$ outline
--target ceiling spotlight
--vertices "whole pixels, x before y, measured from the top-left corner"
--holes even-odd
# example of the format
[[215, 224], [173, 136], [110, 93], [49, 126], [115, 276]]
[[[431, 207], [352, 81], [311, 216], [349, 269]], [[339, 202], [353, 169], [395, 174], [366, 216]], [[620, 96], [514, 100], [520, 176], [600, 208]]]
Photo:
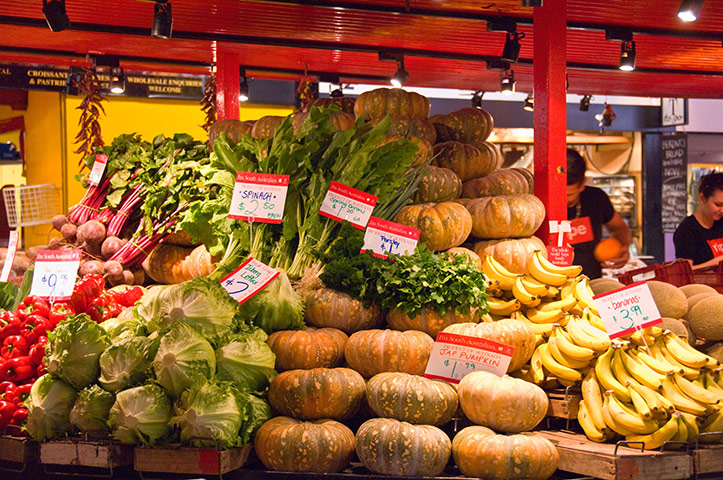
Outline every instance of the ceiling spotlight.
[[541, 7], [543, 4], [543, 0], [522, 0], [521, 3], [523, 7]]
[[126, 84], [124, 72], [123, 68], [119, 66], [114, 66], [110, 68], [110, 72], [109, 91], [115, 94], [122, 94], [125, 92]]
[[633, 71], [635, 68], [636, 55], [636, 51], [635, 42], [631, 40], [622, 42], [621, 47], [621, 53], [620, 58], [619, 69], [623, 71]]
[[580, 101], [579, 108], [580, 111], [589, 111], [591, 99], [593, 97], [590, 95], [584, 95]]
[[511, 63], [517, 63], [519, 57], [520, 49], [520, 45], [519, 40], [525, 37], [525, 32], [514, 32], [507, 32], [506, 39], [501, 57], [502, 60]]
[[524, 103], [523, 108], [525, 110], [531, 112], [534, 110], [534, 98], [532, 93], [529, 93]]
[[54, 32], [58, 32], [66, 29], [70, 27], [70, 23], [65, 6], [65, 0], [43, 0], [43, 6], [42, 10], [50, 30]]
[[239, 92], [239, 102], [247, 102], [249, 99], [249, 88], [248, 81], [246, 76], [245, 71], [242, 70], [241, 75], [241, 80]]
[[480, 91], [475, 91], [472, 96], [472, 107], [475, 108], [482, 109], [482, 99], [485, 93], [486, 92]]
[[682, 20], [686, 22], [691, 22], [696, 21], [701, 11], [703, 4], [703, 0], [682, 0], [681, 5], [678, 12], [678, 17]]
[[398, 67], [394, 75], [390, 81], [392, 85], [396, 88], [402, 88], [408, 79], [410, 74], [405, 70], [403, 57], [397, 61]]
[[501, 77], [500, 84], [500, 88], [501, 94], [506, 95], [512, 95], [515, 90], [515, 84], [514, 73], [511, 69], [506, 72], [502, 72]]
[[165, 39], [170, 39], [172, 35], [172, 30], [173, 22], [171, 4], [166, 0], [156, 0], [157, 2], [154, 7], [154, 15], [151, 36], [156, 38]]

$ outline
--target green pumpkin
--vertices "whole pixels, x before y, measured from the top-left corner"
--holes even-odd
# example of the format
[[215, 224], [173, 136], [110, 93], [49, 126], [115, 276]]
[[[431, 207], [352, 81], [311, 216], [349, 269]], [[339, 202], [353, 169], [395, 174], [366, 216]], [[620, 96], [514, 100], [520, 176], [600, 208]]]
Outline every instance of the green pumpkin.
[[464, 143], [457, 141], [447, 141], [449, 142], [439, 143], [434, 146], [434, 165], [450, 169], [456, 173], [460, 178], [464, 182], [474, 178], [486, 176], [498, 168], [501, 158], [498, 150], [491, 144], [487, 142], [480, 142]]
[[462, 190], [462, 182], [458, 175], [449, 169], [428, 165], [425, 169], [425, 173], [418, 185], [418, 190], [414, 201], [418, 203], [439, 202], [453, 200], [459, 197]]
[[430, 116], [430, 120], [434, 125], [437, 131], [437, 141], [442, 142], [454, 140], [467, 143], [472, 142], [485, 142], [490, 135], [494, 126], [492, 117], [487, 111], [477, 108], [467, 107], [448, 114]]
[[[405, 137], [413, 140], [417, 139], [421, 139], [433, 145], [436, 140], [436, 131], [434, 126], [428, 119], [421, 117], [410, 117], [395, 114], [390, 116], [390, 125], [389, 136], [396, 136]], [[382, 116], [370, 119], [370, 125], [376, 125], [383, 120], [387, 116]]]
[[277, 128], [280, 126], [287, 117], [279, 116], [263, 116], [256, 121], [251, 132], [251, 136], [256, 139], [269, 139], [273, 137]]
[[355, 98], [351, 97], [324, 97], [312, 100], [309, 105], [309, 109], [314, 106], [325, 108], [334, 105], [340, 107], [341, 111], [345, 113], [354, 114], [354, 110]]
[[355, 114], [366, 120], [374, 118], [382, 117], [388, 114], [417, 118], [426, 118], [429, 116], [430, 106], [429, 100], [425, 97], [414, 92], [408, 92], [402, 89], [394, 88], [379, 88], [370, 91], [364, 92], [357, 98], [354, 107]]
[[528, 194], [531, 192], [528, 178], [518, 169], [501, 169], [493, 172], [483, 177], [474, 178], [464, 182], [462, 190], [462, 196], [468, 198], [477, 198], [490, 196], [507, 195]]
[[353, 298], [347, 294], [328, 288], [321, 288], [308, 293], [305, 297], [305, 304], [304, 319], [307, 324], [318, 327], [329, 327], [338, 329], [348, 334], [363, 330], [379, 327], [383, 322], [383, 317], [378, 307], [374, 304], [367, 308], [358, 300]]
[[339, 366], [343, 363], [344, 355], [344, 350], [348, 337], [343, 331], [333, 328], [318, 328], [309, 327], [303, 330], [285, 330], [273, 332], [268, 338], [267, 342], [276, 357], [275, 370], [280, 371], [299, 369], [309, 369], [323, 367], [330, 368]]
[[472, 227], [472, 218], [467, 209], [461, 204], [454, 202], [441, 202], [439, 203], [428, 203], [406, 206], [400, 210], [394, 220], [398, 223], [420, 229], [420, 242], [424, 242], [429, 249], [436, 251], [444, 250], [461, 245], [468, 237]]
[[517, 195], [505, 195], [479, 198], [466, 202], [465, 206], [472, 217], [472, 227], [471, 232], [472, 236], [482, 239], [527, 237], [534, 234], [541, 225], [544, 220], [546, 213], [544, 204], [536, 196], [529, 194], [521, 194]]

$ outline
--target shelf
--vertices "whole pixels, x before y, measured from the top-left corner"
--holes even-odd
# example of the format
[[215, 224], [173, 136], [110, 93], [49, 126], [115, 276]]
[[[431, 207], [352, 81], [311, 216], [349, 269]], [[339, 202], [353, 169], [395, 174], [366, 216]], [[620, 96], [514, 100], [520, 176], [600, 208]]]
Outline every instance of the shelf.
[[[605, 136], [583, 135], [566, 136], [566, 141], [567, 145], [574, 144], [601, 145], [620, 144], [628, 144], [632, 143], [632, 138], [623, 136]], [[493, 134], [487, 141], [498, 144], [534, 144], [534, 136], [500, 136]]]

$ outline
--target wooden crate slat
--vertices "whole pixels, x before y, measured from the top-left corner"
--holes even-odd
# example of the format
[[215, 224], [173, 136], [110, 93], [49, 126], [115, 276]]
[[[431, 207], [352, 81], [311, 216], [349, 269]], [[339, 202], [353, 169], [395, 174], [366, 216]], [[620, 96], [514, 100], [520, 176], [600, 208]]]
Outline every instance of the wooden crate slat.
[[576, 419], [579, 408], [579, 404], [582, 399], [581, 393], [574, 393], [567, 395], [563, 392], [548, 392], [549, 403], [547, 415], [553, 417], [567, 419]]
[[37, 443], [24, 437], [18, 437], [6, 435], [0, 436], [0, 461], [16, 463], [33, 463], [38, 461], [39, 455], [39, 448]]
[[176, 447], [136, 447], [134, 455], [134, 470], [142, 472], [170, 473], [183, 474], [211, 474], [215, 475], [224, 474], [243, 467], [247, 461], [252, 447], [249, 443], [244, 447], [219, 450], [208, 448]]
[[723, 472], [723, 445], [709, 445], [690, 451], [693, 459], [695, 475], [699, 475]]
[[115, 468], [133, 464], [133, 446], [118, 444], [111, 444], [106, 441], [85, 441], [69, 439], [53, 441], [41, 444], [40, 449], [40, 463], [51, 465], [78, 466], [97, 468]]

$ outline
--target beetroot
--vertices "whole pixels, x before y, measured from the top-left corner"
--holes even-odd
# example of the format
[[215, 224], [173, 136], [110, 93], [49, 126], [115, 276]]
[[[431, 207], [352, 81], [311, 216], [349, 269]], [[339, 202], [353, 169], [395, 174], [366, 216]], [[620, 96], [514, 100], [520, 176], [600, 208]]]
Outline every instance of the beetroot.
[[103, 275], [103, 263], [99, 261], [95, 260], [88, 260], [80, 263], [79, 274], [81, 277], [87, 274], [98, 274]]
[[113, 236], [108, 236], [103, 242], [101, 248], [101, 255], [104, 259], [108, 259], [120, 249], [123, 245], [124, 241], [117, 237]]
[[100, 245], [106, 237], [106, 228], [102, 223], [96, 220], [90, 220], [78, 227], [77, 236], [78, 240], [89, 245]]
[[69, 242], [73, 242], [76, 240], [77, 232], [77, 227], [71, 223], [67, 223], [61, 227], [60, 231], [64, 239]]
[[61, 231], [62, 227], [68, 223], [69, 221], [67, 217], [65, 215], [59, 214], [60, 215], [56, 215], [52, 218], [51, 222], [53, 226], [56, 230]]

